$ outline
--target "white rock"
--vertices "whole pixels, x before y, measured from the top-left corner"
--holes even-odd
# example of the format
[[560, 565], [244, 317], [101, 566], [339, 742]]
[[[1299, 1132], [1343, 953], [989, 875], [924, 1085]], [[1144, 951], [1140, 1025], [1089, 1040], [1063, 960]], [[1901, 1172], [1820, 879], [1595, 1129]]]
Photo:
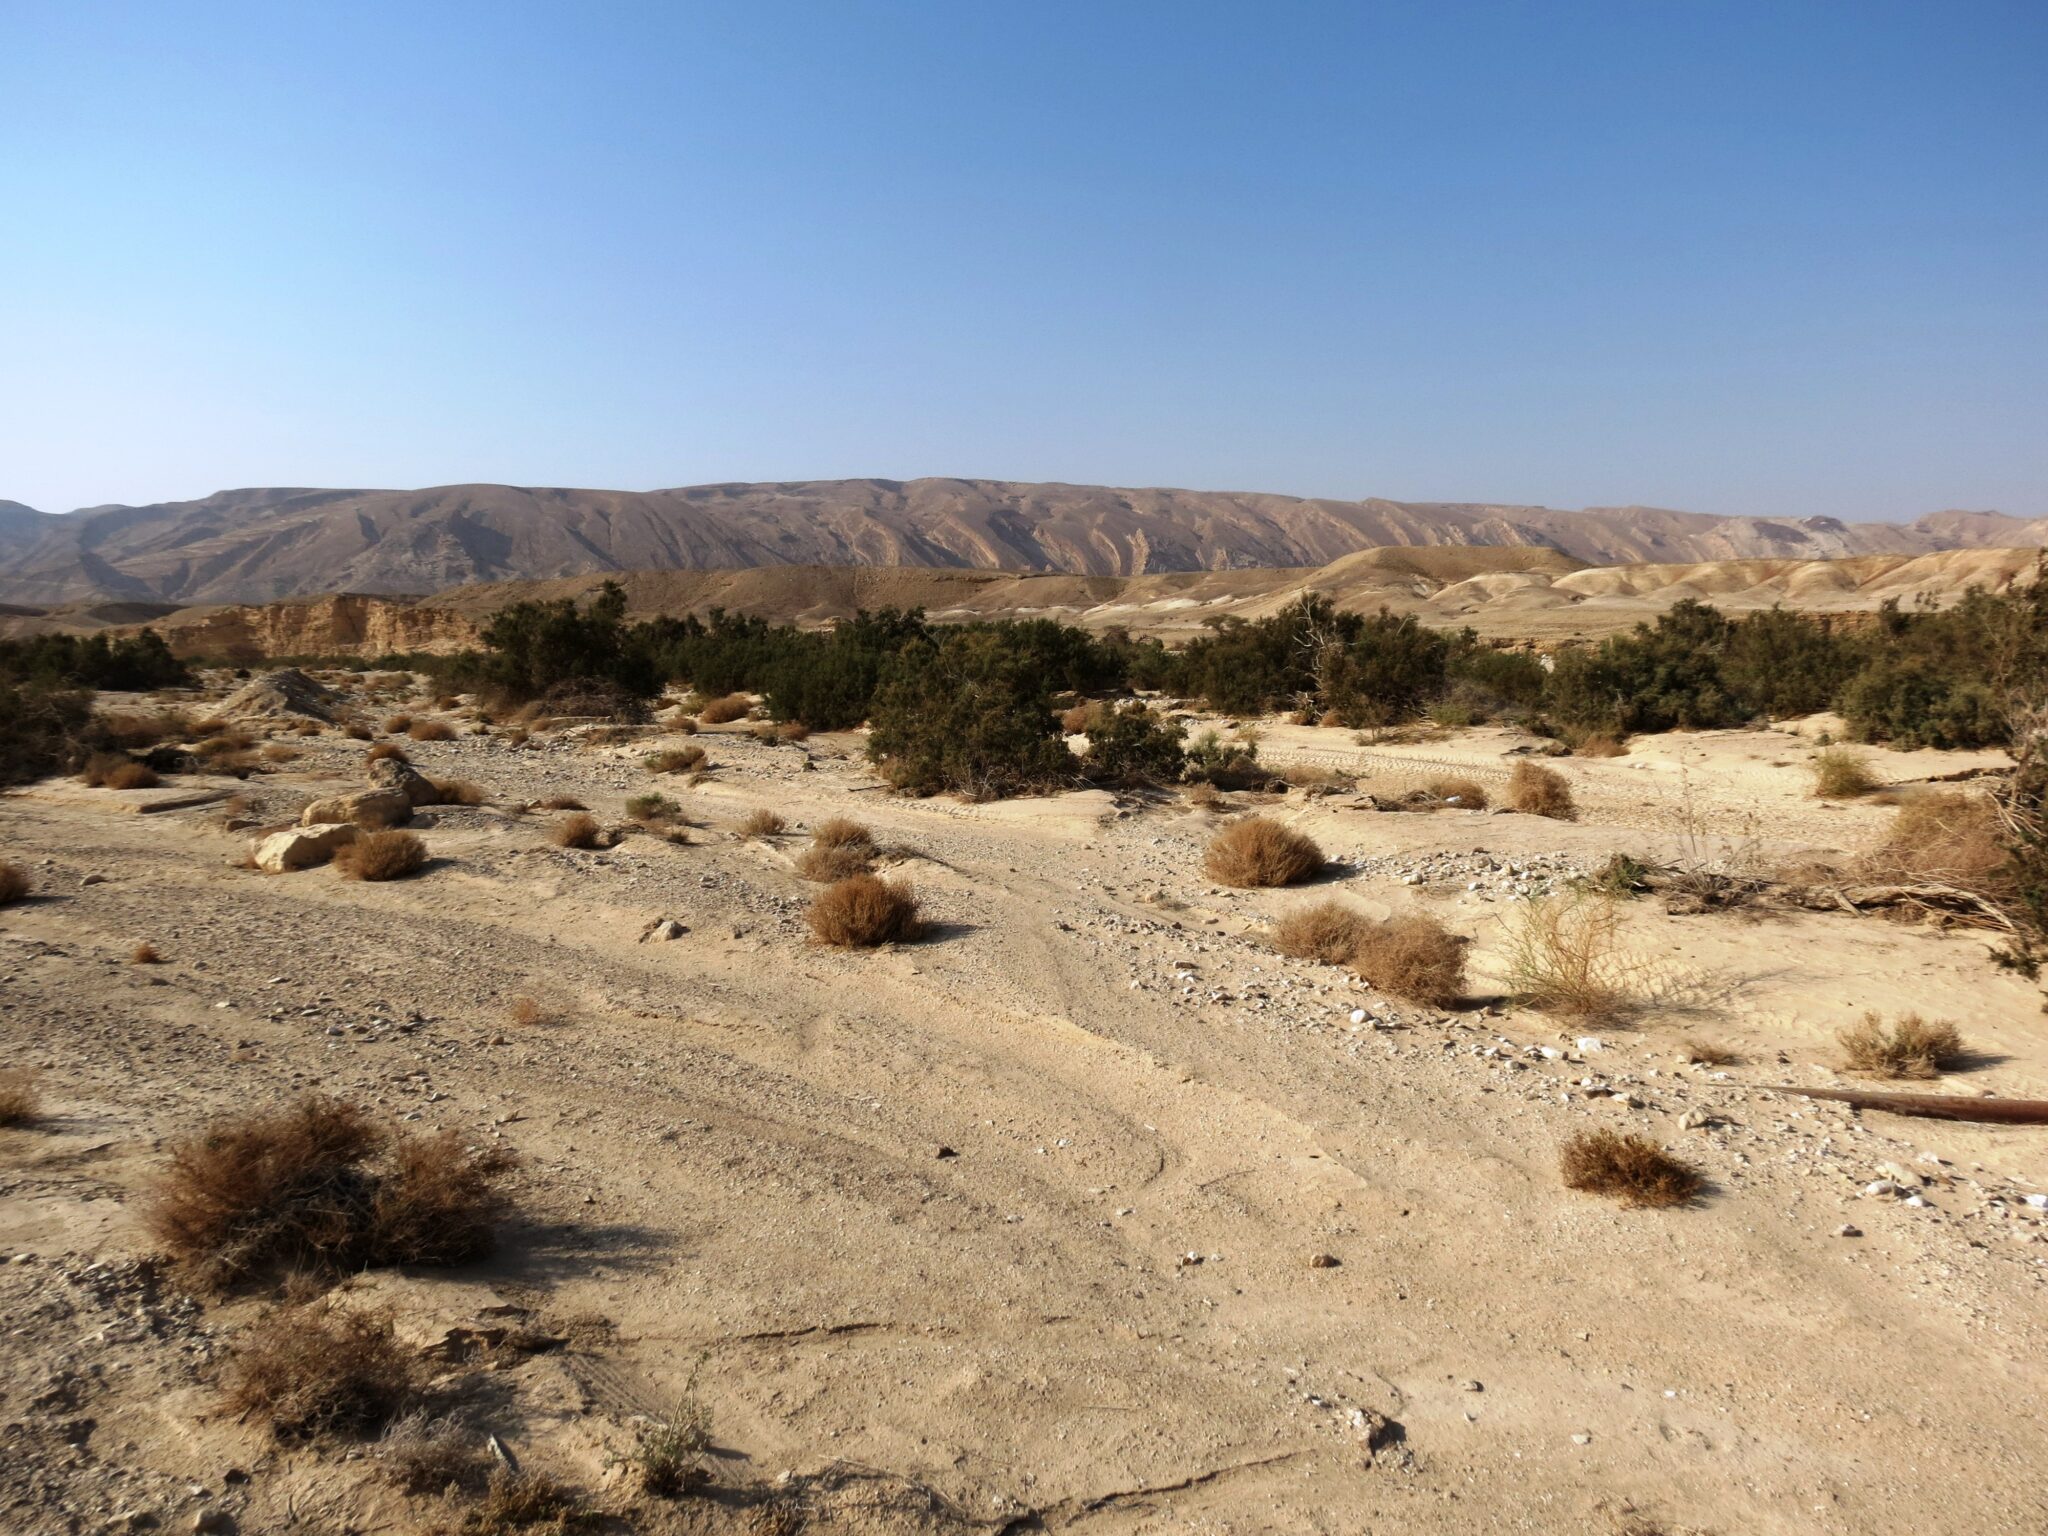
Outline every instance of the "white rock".
[[1575, 1049], [1581, 1054], [1592, 1054], [1601, 1052], [1605, 1049], [1604, 1044], [1598, 1037], [1579, 1037], [1574, 1041]]
[[324, 823], [277, 832], [261, 840], [254, 849], [253, 858], [259, 868], [271, 873], [286, 872], [327, 863], [338, 849], [354, 842], [358, 829], [350, 823]]

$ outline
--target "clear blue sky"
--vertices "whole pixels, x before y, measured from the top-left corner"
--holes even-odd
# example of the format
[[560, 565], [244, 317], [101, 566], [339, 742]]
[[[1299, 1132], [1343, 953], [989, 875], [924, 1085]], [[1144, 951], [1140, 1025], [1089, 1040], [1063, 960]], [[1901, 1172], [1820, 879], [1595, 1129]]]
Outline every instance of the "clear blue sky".
[[0, 6], [0, 495], [52, 509], [263, 484], [411, 486], [473, 480], [644, 488], [716, 480], [943, 474], [1291, 492], [1897, 518], [1954, 505], [2048, 515], [2048, 2], [1508, 4], [888, 3], [223, 4], [8, 0]]

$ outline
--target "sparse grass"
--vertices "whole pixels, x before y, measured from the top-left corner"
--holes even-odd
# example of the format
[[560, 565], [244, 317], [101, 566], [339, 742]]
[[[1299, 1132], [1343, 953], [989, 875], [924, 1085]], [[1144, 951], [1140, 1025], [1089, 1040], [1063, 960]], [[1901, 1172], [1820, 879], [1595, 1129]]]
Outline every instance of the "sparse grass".
[[682, 808], [676, 801], [657, 793], [646, 793], [629, 798], [624, 805], [626, 815], [632, 820], [647, 826], [659, 826], [668, 824], [680, 817]]
[[1356, 776], [1332, 769], [1300, 764], [1289, 764], [1275, 769], [1274, 777], [1291, 787], [1323, 792], [1346, 791], [1356, 787]]
[[1619, 918], [1612, 898], [1596, 892], [1579, 890], [1516, 901], [1509, 921], [1508, 978], [1511, 991], [1525, 1004], [1581, 1022], [1611, 1022], [1625, 1016], [1638, 1000], [1635, 969], [1619, 953]]
[[637, 1427], [633, 1446], [614, 1463], [628, 1467], [643, 1490], [658, 1497], [673, 1498], [688, 1494], [709, 1480], [701, 1456], [711, 1448], [712, 1420], [710, 1410], [694, 1392], [695, 1372], [690, 1385], [674, 1409], [661, 1417], [644, 1419]]
[[1355, 947], [1352, 962], [1359, 974], [1383, 992], [1432, 1007], [1447, 1008], [1457, 1002], [1464, 992], [1466, 940], [1424, 914], [1398, 916], [1370, 928]]
[[174, 709], [164, 709], [151, 712], [116, 712], [95, 716], [94, 734], [112, 746], [125, 751], [145, 751], [168, 740], [175, 741], [189, 739], [194, 733], [193, 725], [182, 712]]
[[1964, 792], [1941, 792], [1916, 796], [1899, 807], [1884, 843], [1863, 862], [1867, 874], [1902, 883], [1947, 885], [1965, 890], [2001, 906], [2015, 905], [2018, 894], [2004, 825], [1996, 804], [1988, 796]]
[[450, 778], [430, 778], [429, 782], [433, 789], [436, 804], [476, 807], [487, 803], [488, 797], [485, 791], [472, 781]]
[[548, 834], [549, 842], [558, 847], [573, 849], [591, 849], [597, 847], [600, 839], [600, 825], [594, 816], [579, 811], [563, 817], [552, 825]]
[[1321, 850], [1311, 839], [1264, 816], [1253, 815], [1230, 824], [1217, 833], [1205, 852], [1204, 869], [1212, 880], [1238, 888], [1269, 888], [1299, 883], [1320, 871], [1325, 863]]
[[1814, 797], [1826, 799], [1848, 799], [1866, 795], [1878, 787], [1878, 782], [1870, 770], [1867, 757], [1851, 747], [1829, 746], [1818, 752], [1811, 761], [1814, 774]]
[[465, 1512], [459, 1530], [460, 1536], [498, 1536], [539, 1527], [551, 1532], [563, 1532], [592, 1523], [592, 1517], [573, 1488], [546, 1473], [531, 1469], [514, 1472], [502, 1467], [492, 1473], [481, 1501]]
[[436, 720], [413, 721], [405, 733], [415, 742], [443, 742], [455, 739], [454, 729], [444, 722]]
[[95, 753], [88, 758], [80, 775], [81, 782], [90, 787], [102, 787], [120, 790], [156, 787], [161, 781], [159, 776], [147, 766], [119, 753]]
[[1273, 947], [1284, 956], [1334, 965], [1350, 965], [1358, 946], [1372, 926], [1369, 919], [1337, 901], [1327, 900], [1293, 909], [1276, 923], [1272, 932]]
[[869, 874], [857, 874], [831, 884], [814, 897], [807, 916], [813, 935], [823, 943], [845, 947], [870, 947], [886, 943], [915, 940], [921, 932], [916, 895], [907, 882], [891, 882]]
[[679, 712], [666, 723], [666, 729], [672, 732], [688, 735], [697, 734], [700, 728], [699, 723], [695, 716]]
[[1189, 805], [1197, 809], [1213, 812], [1223, 810], [1228, 804], [1222, 792], [1212, 782], [1198, 781], [1185, 789], [1185, 797]]
[[752, 712], [753, 703], [745, 694], [733, 693], [707, 703], [699, 713], [698, 718], [703, 724], [714, 725], [727, 723], [744, 719]]
[[1962, 1064], [1967, 1056], [1966, 1046], [1953, 1022], [1929, 1022], [1912, 1013], [1887, 1025], [1877, 1013], [1869, 1011], [1859, 1023], [1838, 1033], [1847, 1070], [1870, 1076], [1897, 1079], [1931, 1079]]
[[385, 760], [393, 760], [404, 763], [411, 762], [409, 755], [396, 742], [378, 742], [370, 748], [365, 757], [366, 765]]
[[365, 832], [336, 851], [333, 862], [346, 879], [378, 882], [410, 877], [424, 867], [428, 856], [426, 845], [416, 834], [402, 830], [386, 829]]
[[1703, 1176], [1693, 1165], [1668, 1153], [1647, 1137], [1601, 1129], [1570, 1136], [1561, 1148], [1560, 1163], [1564, 1184], [1573, 1189], [1611, 1196], [1632, 1207], [1662, 1208], [1687, 1204], [1697, 1198], [1704, 1186]]
[[305, 1304], [275, 1308], [236, 1336], [223, 1380], [223, 1396], [230, 1410], [264, 1421], [278, 1439], [289, 1442], [330, 1435], [362, 1436], [378, 1430], [412, 1405], [421, 1390], [418, 1366], [397, 1340], [388, 1315]]
[[642, 762], [649, 771], [666, 774], [693, 772], [706, 764], [707, 754], [701, 746], [692, 745], [663, 749], [646, 755]]
[[1588, 878], [1591, 887], [1607, 895], [1619, 898], [1632, 897], [1649, 889], [1650, 867], [1630, 854], [1616, 852]]
[[786, 819], [776, 812], [766, 808], [758, 808], [748, 813], [738, 824], [737, 830], [743, 838], [766, 839], [780, 835], [788, 829]]
[[1485, 789], [1475, 781], [1459, 777], [1438, 777], [1430, 780], [1425, 787], [1429, 794], [1445, 804], [1468, 810], [1484, 810], [1489, 802]]
[[136, 945], [130, 954], [130, 964], [149, 965], [161, 963], [162, 956], [153, 943], [143, 942]]
[[40, 1115], [40, 1099], [34, 1072], [24, 1069], [0, 1071], [0, 1127], [18, 1127], [33, 1123]]
[[808, 740], [811, 728], [799, 721], [788, 721], [776, 722], [762, 721], [753, 727], [752, 734], [756, 740], [772, 745], [795, 744]]
[[431, 1495], [449, 1490], [476, 1491], [484, 1486], [494, 1465], [476, 1431], [456, 1415], [437, 1416], [420, 1407], [391, 1421], [378, 1443], [377, 1455], [391, 1481], [403, 1491], [417, 1495]]
[[155, 1236], [199, 1283], [215, 1289], [291, 1271], [329, 1278], [375, 1264], [461, 1262], [487, 1251], [504, 1202], [496, 1184], [511, 1162], [503, 1151], [470, 1152], [452, 1130], [424, 1137], [387, 1134], [358, 1105], [310, 1094], [285, 1108], [218, 1120], [199, 1135], [173, 1143], [169, 1161], [150, 1189], [146, 1221]]
[[0, 907], [23, 899], [31, 889], [30, 877], [22, 866], [6, 859], [0, 859]]
[[1577, 811], [1568, 781], [1556, 770], [1522, 759], [1517, 762], [1511, 773], [1505, 793], [1505, 802], [1513, 811], [1564, 820], [1576, 819]]

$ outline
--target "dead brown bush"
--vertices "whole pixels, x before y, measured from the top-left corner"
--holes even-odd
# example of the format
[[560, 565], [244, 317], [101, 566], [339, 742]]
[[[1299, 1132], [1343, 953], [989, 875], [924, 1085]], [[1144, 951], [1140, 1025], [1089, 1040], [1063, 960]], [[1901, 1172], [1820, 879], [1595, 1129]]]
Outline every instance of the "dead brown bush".
[[418, 1407], [392, 1421], [378, 1442], [377, 1455], [391, 1481], [403, 1491], [419, 1495], [437, 1494], [450, 1489], [473, 1492], [482, 1489], [495, 1465], [480, 1435], [459, 1417], [434, 1415]]
[[1887, 1025], [1876, 1012], [1868, 1012], [1859, 1023], [1838, 1033], [1847, 1070], [1881, 1078], [1931, 1079], [1964, 1063], [1968, 1056], [1957, 1026], [1947, 1021], [1929, 1022], [1912, 1013]]
[[827, 944], [848, 947], [870, 947], [886, 943], [914, 940], [921, 933], [916, 896], [908, 883], [887, 881], [870, 874], [857, 874], [831, 884], [814, 897], [807, 917], [814, 937]]
[[336, 851], [333, 863], [346, 878], [367, 881], [386, 881], [412, 876], [426, 864], [428, 854], [424, 843], [416, 834], [398, 830], [378, 830], [363, 833]]
[[1427, 792], [1440, 802], [1469, 810], [1484, 810], [1490, 802], [1485, 789], [1475, 781], [1459, 777], [1439, 777], [1429, 781], [1426, 786]]
[[508, 1008], [507, 1015], [510, 1022], [521, 1027], [537, 1027], [558, 1022], [556, 1013], [538, 1000], [528, 995], [514, 997]]
[[298, 759], [304, 755], [300, 750], [281, 743], [271, 743], [261, 749], [260, 756], [264, 761], [276, 764], [287, 763]]
[[533, 809], [560, 811], [584, 811], [589, 808], [578, 799], [568, 796], [555, 796], [534, 803]]
[[33, 1123], [38, 1118], [40, 1100], [34, 1072], [15, 1069], [0, 1072], [0, 1127], [17, 1127]]
[[1916, 796], [1899, 807], [1883, 844], [1863, 861], [1863, 871], [1873, 878], [1912, 884], [1940, 884], [1966, 890], [2000, 906], [2015, 905], [2019, 896], [2004, 826], [1995, 802], [1986, 795], [1949, 791]]
[[585, 1524], [588, 1516], [574, 1490], [548, 1474], [530, 1468], [516, 1472], [501, 1467], [492, 1473], [483, 1498], [464, 1514], [457, 1536], [501, 1536], [538, 1527], [551, 1536]]
[[482, 787], [471, 781], [449, 778], [430, 778], [429, 782], [432, 787], [436, 804], [475, 807], [487, 803], [488, 797]]
[[343, 734], [348, 739], [356, 741], [368, 741], [372, 739], [372, 733], [368, 727], [360, 723], [352, 721], [343, 727]]
[[1085, 734], [1102, 719], [1106, 708], [1099, 701], [1075, 705], [1062, 711], [1059, 717], [1060, 729], [1067, 735]]
[[147, 1227], [197, 1283], [215, 1289], [292, 1272], [329, 1278], [379, 1263], [454, 1263], [483, 1253], [503, 1205], [496, 1181], [510, 1164], [504, 1152], [470, 1153], [450, 1131], [427, 1137], [389, 1136], [358, 1106], [316, 1093], [285, 1108], [218, 1120], [197, 1136], [172, 1143], [168, 1164], [152, 1184], [146, 1206]]
[[410, 714], [395, 714], [383, 720], [382, 729], [386, 735], [401, 735], [408, 731], [415, 722]]
[[643, 758], [644, 766], [652, 772], [666, 774], [690, 772], [703, 767], [708, 756], [702, 747], [693, 744], [653, 752]]
[[1639, 1002], [1640, 970], [1619, 952], [1619, 916], [1611, 896], [1583, 889], [1516, 901], [1511, 909], [1507, 963], [1509, 986], [1520, 1001], [1545, 1011], [1585, 1022], [1615, 1021], [1627, 1015]]
[[697, 716], [703, 724], [714, 725], [727, 723], [744, 719], [752, 712], [753, 703], [745, 694], [733, 693], [707, 703]]
[[130, 955], [130, 963], [141, 965], [161, 963], [162, 956], [152, 943], [144, 942], [135, 946]]
[[371, 747], [364, 758], [367, 765], [382, 760], [393, 760], [401, 762], [410, 762], [409, 756], [398, 744], [391, 742], [380, 742]]
[[1438, 1008], [1449, 1008], [1464, 995], [1466, 941], [1429, 916], [1416, 914], [1397, 917], [1371, 928], [1355, 947], [1352, 962], [1357, 971], [1376, 988], [1400, 998]]
[[414, 742], [441, 742], [453, 740], [455, 736], [454, 729], [444, 722], [436, 720], [414, 721], [405, 732]]
[[310, 1304], [275, 1308], [235, 1337], [223, 1381], [223, 1396], [230, 1410], [261, 1419], [278, 1439], [289, 1442], [329, 1435], [365, 1435], [378, 1429], [409, 1407], [421, 1391], [418, 1367], [397, 1340], [389, 1316]]
[[1206, 811], [1217, 811], [1226, 807], [1228, 803], [1223, 794], [1215, 785], [1206, 781], [1199, 781], [1186, 788], [1185, 795], [1187, 802], [1195, 808]]
[[1349, 965], [1359, 944], [1372, 926], [1369, 919], [1336, 901], [1328, 900], [1294, 909], [1279, 920], [1272, 930], [1273, 947], [1283, 955], [1334, 965]]
[[795, 870], [802, 879], [820, 883], [831, 883], [871, 872], [875, 851], [872, 845], [858, 843], [840, 844], [821, 844], [814, 841], [799, 854], [795, 862]]
[[600, 826], [596, 819], [587, 813], [578, 812], [562, 818], [553, 824], [548, 835], [550, 842], [558, 847], [576, 849], [592, 849], [599, 845]]
[[1672, 1207], [1695, 1200], [1705, 1183], [1696, 1167], [1668, 1153], [1651, 1140], [1638, 1135], [1601, 1129], [1570, 1136], [1561, 1149], [1560, 1163], [1564, 1184], [1573, 1189], [1612, 1196], [1633, 1207]]
[[154, 787], [161, 782], [159, 776], [145, 765], [135, 761], [122, 753], [93, 753], [87, 760], [80, 774], [81, 782], [90, 787], [129, 789]]
[[738, 831], [742, 837], [764, 839], [780, 835], [787, 830], [787, 822], [781, 815], [767, 808], [756, 808], [738, 823]]
[[1203, 865], [1209, 877], [1220, 883], [1240, 888], [1270, 888], [1298, 883], [1321, 871], [1325, 862], [1320, 849], [1311, 839], [1264, 816], [1253, 815], [1227, 825], [1210, 841]]
[[1611, 732], [1596, 730], [1566, 737], [1574, 756], [1593, 758], [1611, 758], [1626, 755], [1627, 749], [1623, 741]]
[[1514, 811], [1565, 820], [1576, 819], [1577, 810], [1568, 781], [1557, 771], [1523, 759], [1517, 762], [1511, 773], [1505, 793], [1505, 803]]
[[874, 834], [864, 825], [846, 818], [833, 817], [818, 825], [812, 832], [813, 842], [819, 846], [841, 846], [858, 845], [872, 849], [875, 845]]
[[22, 899], [29, 893], [31, 886], [27, 871], [19, 865], [4, 859], [0, 859], [0, 905], [5, 905]]

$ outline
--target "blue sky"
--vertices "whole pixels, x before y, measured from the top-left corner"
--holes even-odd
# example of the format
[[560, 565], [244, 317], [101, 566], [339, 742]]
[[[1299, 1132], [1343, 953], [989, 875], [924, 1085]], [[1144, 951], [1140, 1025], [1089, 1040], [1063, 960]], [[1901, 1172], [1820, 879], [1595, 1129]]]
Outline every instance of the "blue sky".
[[717, 480], [942, 474], [1576, 506], [1636, 502], [1730, 513], [1902, 518], [1953, 505], [2048, 513], [2048, 4], [1307, 4], [875, 4], [107, 4], [13, 0], [0, 7], [0, 495], [52, 509], [265, 484], [410, 486], [474, 480], [645, 488]]

